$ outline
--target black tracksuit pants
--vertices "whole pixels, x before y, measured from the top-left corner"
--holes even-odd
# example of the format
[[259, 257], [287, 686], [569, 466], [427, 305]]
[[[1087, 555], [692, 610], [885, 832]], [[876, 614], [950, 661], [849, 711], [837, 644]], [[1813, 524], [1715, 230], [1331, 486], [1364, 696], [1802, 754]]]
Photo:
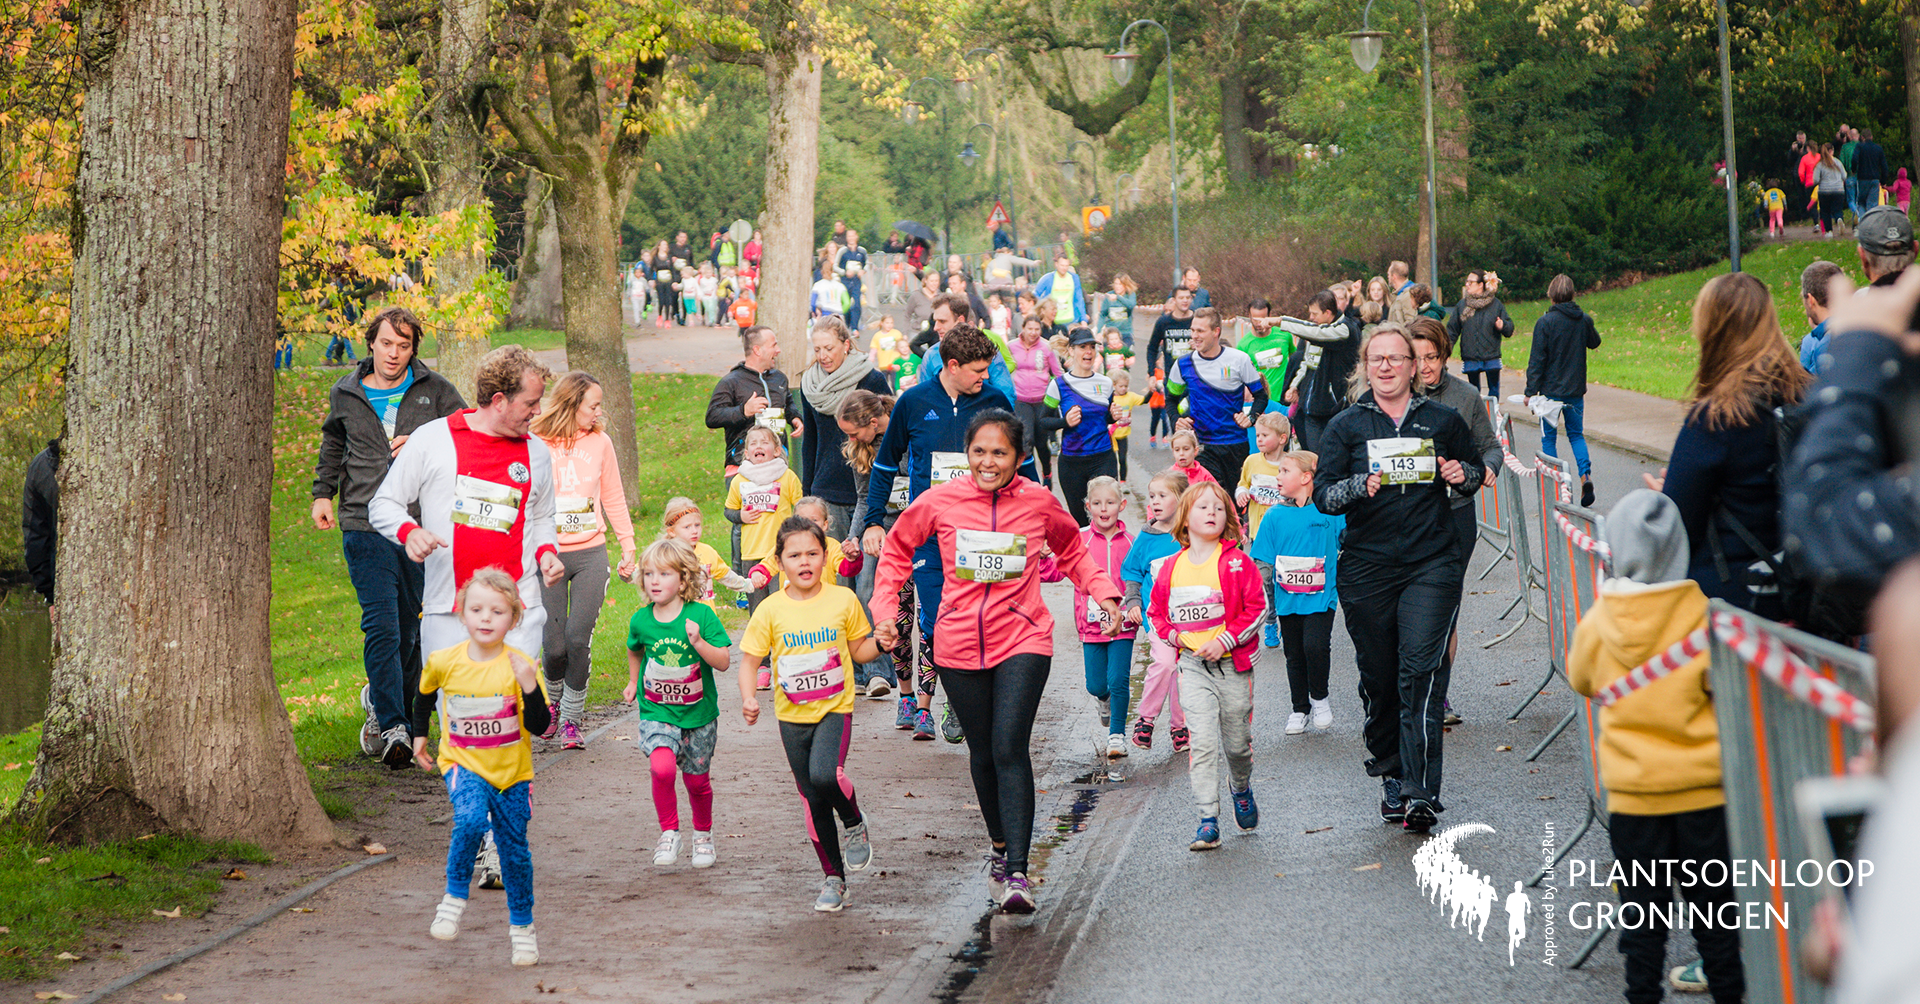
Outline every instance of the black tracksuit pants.
[[1342, 558], [1338, 572], [1338, 586], [1344, 619], [1355, 648], [1359, 677], [1359, 694], [1364, 710], [1363, 736], [1369, 755], [1365, 765], [1369, 776], [1398, 777], [1405, 797], [1429, 799], [1437, 811], [1442, 775], [1443, 715], [1450, 673], [1444, 662], [1447, 642], [1462, 590], [1462, 566], [1457, 549], [1452, 548], [1414, 565], [1381, 565], [1357, 558]]

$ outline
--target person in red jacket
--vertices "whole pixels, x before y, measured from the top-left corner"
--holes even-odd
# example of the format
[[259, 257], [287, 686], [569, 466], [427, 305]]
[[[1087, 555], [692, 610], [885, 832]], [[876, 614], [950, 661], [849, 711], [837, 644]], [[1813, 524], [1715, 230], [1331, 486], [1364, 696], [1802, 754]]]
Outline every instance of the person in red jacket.
[[1260, 655], [1259, 636], [1268, 611], [1264, 582], [1253, 560], [1241, 548], [1241, 529], [1231, 497], [1217, 482], [1203, 482], [1186, 489], [1175, 510], [1172, 533], [1185, 548], [1161, 565], [1154, 582], [1147, 613], [1155, 635], [1177, 649], [1181, 704], [1187, 709], [1191, 740], [1189, 774], [1201, 820], [1190, 850], [1199, 851], [1220, 847], [1218, 773], [1223, 746], [1236, 823], [1246, 831], [1258, 826], [1258, 808], [1250, 788], [1252, 769], [1251, 733], [1253, 669]]
[[930, 538], [936, 540], [943, 573], [942, 603], [933, 635], [933, 661], [965, 734], [974, 786], [991, 842], [989, 884], [1004, 913], [1032, 913], [1036, 902], [1026, 874], [1035, 804], [1030, 745], [1033, 723], [1051, 665], [1054, 622], [1040, 595], [1042, 547], [1050, 550], [1059, 568], [1100, 607], [1108, 636], [1120, 629], [1119, 590], [1089, 553], [1071, 516], [1051, 493], [1016, 472], [1028, 450], [1022, 423], [1011, 412], [993, 407], [974, 415], [964, 438], [970, 474], [922, 493], [898, 518], [883, 547], [872, 600], [877, 642], [888, 649], [898, 640], [894, 614], [900, 588], [912, 573], [913, 552]]

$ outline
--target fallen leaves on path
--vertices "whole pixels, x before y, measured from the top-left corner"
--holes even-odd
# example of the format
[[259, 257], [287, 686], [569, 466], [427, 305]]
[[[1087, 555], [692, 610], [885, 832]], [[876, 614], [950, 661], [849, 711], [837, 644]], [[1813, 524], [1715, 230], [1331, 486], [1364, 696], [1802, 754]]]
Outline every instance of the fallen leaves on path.
[[315, 912], [315, 908], [301, 907], [291, 907], [288, 912], [309, 914]]
[[1496, 747], [1496, 752], [1508, 752], [1513, 750], [1512, 745], [1502, 745]]
[[248, 877], [245, 872], [236, 866], [232, 868], [227, 872], [223, 874], [222, 878], [227, 880], [244, 881]]
[[387, 850], [382, 843], [375, 842], [363, 844], [363, 849], [367, 854], [376, 856], [387, 853]]
[[170, 911], [165, 911], [154, 909], [150, 912], [157, 916], [169, 919], [180, 919], [182, 915], [182, 907], [177, 905]]
[[182, 993], [162, 995], [162, 1000], [173, 1002], [182, 1001], [186, 1000], [186, 995]]
[[63, 951], [56, 956], [56, 960], [69, 961], [81, 961], [83, 957], [74, 953]]
[[1382, 862], [1375, 862], [1370, 864], [1357, 867], [1351, 870], [1355, 872], [1360, 872], [1374, 870], [1378, 870], [1382, 868]]
[[35, 992], [35, 1000], [67, 1000], [76, 999], [77, 995], [60, 991], [49, 991], [45, 992]]
[[1312, 834], [1331, 830], [1334, 828], [1330, 825], [1314, 828], [1307, 829], [1303, 832], [1306, 834]]

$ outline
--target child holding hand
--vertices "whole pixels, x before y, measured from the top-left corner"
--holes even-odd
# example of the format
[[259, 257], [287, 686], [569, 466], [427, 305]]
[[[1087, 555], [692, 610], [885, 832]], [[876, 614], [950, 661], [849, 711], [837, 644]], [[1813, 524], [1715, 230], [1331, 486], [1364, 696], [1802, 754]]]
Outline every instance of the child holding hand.
[[659, 539], [677, 539], [687, 544], [693, 549], [697, 562], [706, 573], [698, 601], [711, 606], [715, 600], [714, 583], [719, 583], [741, 595], [741, 606], [745, 606], [745, 596], [752, 588], [750, 582], [731, 567], [714, 548], [702, 542], [704, 519], [701, 508], [689, 497], [677, 496], [668, 500], [663, 510], [663, 529]]
[[[801, 481], [788, 467], [778, 434], [767, 426], [757, 425], [747, 431], [744, 441], [742, 463], [730, 484], [723, 511], [730, 522], [742, 524], [740, 555], [743, 571], [774, 555], [774, 540], [782, 521], [793, 514], [793, 508], [802, 494]], [[754, 587], [749, 597], [749, 609], [755, 609], [767, 594], [766, 584]]]
[[1322, 513], [1311, 500], [1318, 455], [1304, 450], [1282, 453], [1277, 466], [1281, 503], [1267, 510], [1249, 552], [1267, 576], [1285, 652], [1292, 707], [1284, 732], [1291, 736], [1305, 732], [1310, 713], [1314, 729], [1326, 731], [1334, 723], [1329, 697], [1330, 639], [1338, 597], [1336, 588], [1337, 558], [1346, 518]]
[[[1096, 699], [1101, 722], [1108, 730], [1106, 753], [1111, 760], [1127, 756], [1125, 730], [1130, 694], [1130, 679], [1136, 627], [1123, 621], [1122, 629], [1110, 637], [1104, 632], [1105, 614], [1092, 596], [1076, 584], [1073, 607], [1078, 636], [1082, 642], [1087, 691]], [[1079, 531], [1080, 538], [1098, 569], [1115, 582], [1122, 581], [1121, 571], [1135, 538], [1120, 517], [1125, 505], [1116, 478], [1101, 476], [1089, 480], [1084, 501], [1089, 523]], [[1050, 555], [1041, 560], [1042, 582], [1058, 582], [1067, 577]]]
[[691, 864], [696, 868], [712, 867], [717, 857], [712, 831], [712, 791], [709, 776], [717, 738], [718, 711], [713, 672], [728, 669], [731, 640], [711, 606], [698, 601], [707, 576], [691, 546], [670, 537], [647, 546], [640, 559], [641, 585], [649, 603], [631, 617], [628, 638], [629, 683], [621, 699], [638, 703], [638, 742], [648, 756], [654, 802], [661, 833], [653, 859], [655, 866], [674, 865], [682, 843], [675, 785], [676, 766], [685, 779], [693, 825]]

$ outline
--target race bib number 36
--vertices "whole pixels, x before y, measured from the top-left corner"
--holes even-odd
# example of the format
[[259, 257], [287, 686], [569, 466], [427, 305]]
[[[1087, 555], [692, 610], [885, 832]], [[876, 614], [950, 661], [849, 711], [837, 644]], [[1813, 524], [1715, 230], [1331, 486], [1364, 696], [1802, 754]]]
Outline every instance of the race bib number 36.
[[600, 529], [600, 522], [591, 497], [576, 497], [562, 496], [556, 499], [556, 531], [563, 534], [593, 533]]
[[518, 489], [466, 475], [459, 475], [456, 479], [451, 521], [474, 528], [504, 533], [510, 532], [518, 517], [523, 494]]
[[956, 577], [963, 580], [992, 583], [1020, 577], [1026, 569], [1027, 544], [1025, 535], [991, 531], [957, 530], [955, 552]]
[[933, 485], [940, 485], [968, 474], [969, 470], [965, 454], [961, 453], [935, 451], [930, 455], [930, 478]]
[[779, 686], [790, 703], [800, 704], [829, 699], [844, 691], [846, 675], [837, 648], [819, 652], [788, 654], [776, 660], [775, 673]]
[[1388, 438], [1368, 440], [1369, 471], [1380, 475], [1382, 485], [1399, 485], [1432, 482], [1437, 474], [1433, 440], [1429, 439], [1409, 438]]
[[646, 663], [644, 675], [644, 693], [647, 700], [659, 705], [683, 706], [697, 704], [704, 695], [703, 679], [699, 666], [683, 667], [667, 666], [650, 660]]
[[1284, 592], [1292, 594], [1318, 594], [1324, 592], [1326, 585], [1325, 561], [1323, 557], [1308, 557], [1276, 556], [1274, 563], [1275, 586]]
[[519, 741], [521, 734], [517, 700], [511, 696], [459, 696], [447, 695], [442, 714], [447, 724], [447, 740], [456, 747], [478, 749], [504, 747]]

